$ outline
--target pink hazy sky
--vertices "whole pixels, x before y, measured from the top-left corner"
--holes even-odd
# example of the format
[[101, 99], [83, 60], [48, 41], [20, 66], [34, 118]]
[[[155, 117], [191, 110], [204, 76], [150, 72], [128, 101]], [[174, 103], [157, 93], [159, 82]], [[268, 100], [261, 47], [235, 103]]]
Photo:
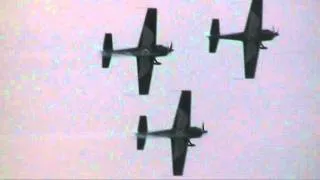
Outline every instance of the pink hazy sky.
[[[137, 152], [135, 135], [139, 115], [147, 114], [149, 130], [171, 128], [181, 90], [190, 89], [193, 93], [192, 125], [200, 126], [203, 121], [209, 133], [201, 139], [192, 141], [198, 146], [188, 149], [183, 178], [320, 178], [320, 174], [316, 167], [320, 167], [319, 149], [320, 89], [319, 78], [320, 62], [319, 52], [320, 20], [318, 16], [320, 9], [320, 2], [313, 0], [298, 1], [294, 0], [268, 0], [264, 2], [264, 28], [278, 27], [281, 35], [272, 42], [264, 43], [270, 48], [260, 53], [256, 80], [243, 80], [243, 56], [241, 43], [220, 41], [217, 54], [209, 54], [207, 36], [212, 18], [220, 18], [221, 33], [243, 31], [251, 0], [211, 1], [207, 0], [187, 1], [156, 0], [152, 1], [132, 0], [107, 1], [99, 0], [54, 0], [14, 0], [2, 2], [0, 13], [0, 52], [1, 56], [0, 91], [0, 178], [172, 178], [171, 146], [168, 139], [147, 139], [145, 151]], [[105, 31], [113, 33], [114, 48], [123, 48], [137, 45], [147, 7], [158, 7], [158, 42], [167, 45], [172, 41], [175, 51], [170, 56], [158, 59], [164, 64], [154, 70], [149, 96], [141, 97], [137, 95], [138, 89], [136, 63], [134, 57], [113, 57], [110, 69], [102, 69], [100, 52]]]

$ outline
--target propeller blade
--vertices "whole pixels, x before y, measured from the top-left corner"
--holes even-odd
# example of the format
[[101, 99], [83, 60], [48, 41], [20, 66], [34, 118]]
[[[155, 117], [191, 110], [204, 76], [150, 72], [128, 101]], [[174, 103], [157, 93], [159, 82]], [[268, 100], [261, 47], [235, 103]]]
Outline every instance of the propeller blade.
[[172, 50], [173, 46], [173, 45], [172, 41], [170, 45], [170, 50]]
[[205, 131], [204, 127], [204, 123], [202, 123], [202, 130]]

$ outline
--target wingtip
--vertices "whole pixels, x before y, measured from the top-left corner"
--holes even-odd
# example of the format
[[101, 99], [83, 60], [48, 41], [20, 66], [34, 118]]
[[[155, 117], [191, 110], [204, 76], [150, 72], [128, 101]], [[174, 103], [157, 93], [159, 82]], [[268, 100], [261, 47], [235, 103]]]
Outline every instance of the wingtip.
[[191, 94], [191, 90], [182, 90], [182, 93], [185, 94]]
[[183, 176], [183, 173], [176, 173], [172, 174], [175, 176]]
[[255, 76], [246, 76], [245, 79], [249, 79], [250, 80], [255, 79]]
[[252, 72], [248, 73], [250, 72], [245, 72], [245, 79], [255, 79], [255, 72]]
[[141, 96], [145, 96], [149, 95], [149, 92], [139, 92], [140, 97]]
[[145, 115], [140, 115], [139, 117], [140, 119], [147, 118], [147, 116]]
[[155, 8], [151, 7], [151, 8], [146, 9], [149, 11], [157, 11], [157, 8]]

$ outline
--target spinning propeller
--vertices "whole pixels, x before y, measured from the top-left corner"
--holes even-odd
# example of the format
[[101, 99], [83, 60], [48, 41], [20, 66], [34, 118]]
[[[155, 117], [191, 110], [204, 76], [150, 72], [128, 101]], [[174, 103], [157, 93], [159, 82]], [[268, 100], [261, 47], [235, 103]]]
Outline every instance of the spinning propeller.
[[207, 133], [207, 130], [205, 130], [204, 125], [204, 123], [202, 123], [202, 131], [203, 133]]
[[174, 51], [173, 50], [173, 43], [171, 42], [169, 49], [170, 52]]
[[276, 35], [279, 35], [279, 30], [278, 28], [276, 32], [274, 27], [273, 25], [272, 30]]

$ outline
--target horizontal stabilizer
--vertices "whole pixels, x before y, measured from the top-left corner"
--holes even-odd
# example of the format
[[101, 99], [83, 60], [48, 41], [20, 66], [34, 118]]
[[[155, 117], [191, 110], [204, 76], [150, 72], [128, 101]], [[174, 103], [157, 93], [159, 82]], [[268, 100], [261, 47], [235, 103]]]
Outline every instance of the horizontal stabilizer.
[[211, 53], [215, 53], [217, 50], [219, 39], [220, 33], [220, 29], [219, 20], [217, 19], [213, 19], [212, 21], [210, 33], [209, 42], [209, 52]]
[[139, 150], [143, 150], [144, 148], [145, 143], [146, 139], [147, 138], [143, 138], [139, 137], [137, 139], [137, 149]]
[[102, 67], [104, 68], [108, 68], [110, 64], [113, 48], [112, 41], [112, 34], [110, 33], [106, 33], [104, 39], [103, 45], [102, 62]]
[[102, 60], [102, 67], [104, 68], [108, 68], [110, 64], [111, 58], [111, 56], [109, 56], [103, 55]]
[[112, 34], [110, 33], [106, 33], [104, 39], [103, 46], [103, 50], [106, 51], [111, 51], [113, 50], [112, 39]]
[[[147, 117], [145, 116], [140, 116], [138, 128], [138, 134], [142, 135], [147, 133]], [[146, 138], [143, 136], [137, 136], [137, 149], [139, 150], [143, 150], [145, 145]]]

